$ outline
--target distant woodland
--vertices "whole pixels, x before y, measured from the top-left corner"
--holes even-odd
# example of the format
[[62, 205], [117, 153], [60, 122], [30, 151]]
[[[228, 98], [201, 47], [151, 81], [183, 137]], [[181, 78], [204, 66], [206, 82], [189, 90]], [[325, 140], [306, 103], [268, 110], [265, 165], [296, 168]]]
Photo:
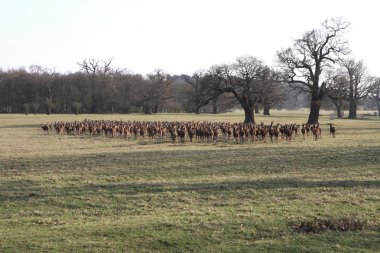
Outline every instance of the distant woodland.
[[245, 111], [245, 123], [254, 122], [254, 113], [269, 115], [272, 108], [293, 110], [305, 107], [310, 107], [309, 123], [317, 123], [320, 108], [334, 109], [339, 118], [343, 110], [349, 110], [348, 117], [354, 119], [359, 106], [380, 111], [380, 79], [369, 75], [363, 62], [350, 57], [350, 51], [342, 35], [349, 23], [344, 21], [333, 19], [324, 22], [320, 28], [306, 31], [301, 38], [295, 40], [292, 46], [277, 52], [278, 60], [275, 67], [268, 66], [254, 56], [239, 56], [233, 63], [215, 65], [206, 70], [197, 71], [190, 76], [182, 74], [170, 75], [163, 70], [157, 69], [146, 75], [130, 73], [112, 66], [112, 59], [85, 59], [78, 64], [78, 71], [74, 73], [59, 73], [52, 69], [36, 65], [25, 68], [0, 70], [0, 113], [77, 113], [144, 113], [148, 114], [166, 112], [197, 113], [216, 113], [240, 109]]

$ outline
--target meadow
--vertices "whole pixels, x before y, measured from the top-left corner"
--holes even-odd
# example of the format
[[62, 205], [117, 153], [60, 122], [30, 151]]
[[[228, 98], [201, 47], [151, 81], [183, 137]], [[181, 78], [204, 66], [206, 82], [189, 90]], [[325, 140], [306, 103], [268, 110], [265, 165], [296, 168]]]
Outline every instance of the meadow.
[[[380, 116], [361, 120], [334, 119], [336, 138], [328, 138], [328, 114], [324, 113], [320, 120], [323, 138], [313, 142], [312, 137], [302, 139], [299, 135], [290, 143], [238, 143], [221, 141], [217, 143], [179, 143], [100, 137], [58, 135], [53, 132], [44, 133], [39, 125], [47, 122], [92, 119], [139, 120], [191, 120], [241, 122], [244, 116], [238, 112], [214, 115], [205, 114], [111, 115], [37, 115], [0, 114], [0, 252], [380, 252]], [[303, 123], [307, 118], [307, 112], [275, 112], [269, 117], [256, 115], [256, 122]]]

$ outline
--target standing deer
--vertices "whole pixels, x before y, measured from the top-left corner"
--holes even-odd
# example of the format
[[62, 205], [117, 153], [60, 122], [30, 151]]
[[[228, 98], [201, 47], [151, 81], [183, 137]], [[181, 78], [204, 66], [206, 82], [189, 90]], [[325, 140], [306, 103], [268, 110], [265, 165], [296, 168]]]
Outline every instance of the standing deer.
[[329, 123], [326, 125], [329, 125], [330, 137], [335, 138], [335, 132], [336, 130], [334, 126], [333, 128], [333, 123]]

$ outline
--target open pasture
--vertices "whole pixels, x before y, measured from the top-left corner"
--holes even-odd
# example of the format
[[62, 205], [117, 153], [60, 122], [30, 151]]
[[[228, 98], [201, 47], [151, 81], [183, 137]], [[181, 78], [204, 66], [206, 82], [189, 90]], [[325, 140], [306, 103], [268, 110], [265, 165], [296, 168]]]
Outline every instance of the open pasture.
[[[374, 117], [364, 120], [334, 120], [337, 138], [328, 138], [328, 116], [321, 116], [322, 138], [314, 142], [311, 136], [303, 140], [300, 136], [290, 142], [237, 144], [233, 141], [212, 143], [177, 143], [117, 138], [59, 135], [53, 132], [44, 133], [39, 125], [47, 122], [83, 120], [117, 120], [241, 122], [244, 115], [237, 113], [213, 115], [162, 114], [158, 115], [0, 115], [0, 252], [379, 252], [380, 245], [380, 118]], [[274, 112], [272, 117], [256, 116], [256, 122], [305, 123], [307, 116], [305, 112]]]

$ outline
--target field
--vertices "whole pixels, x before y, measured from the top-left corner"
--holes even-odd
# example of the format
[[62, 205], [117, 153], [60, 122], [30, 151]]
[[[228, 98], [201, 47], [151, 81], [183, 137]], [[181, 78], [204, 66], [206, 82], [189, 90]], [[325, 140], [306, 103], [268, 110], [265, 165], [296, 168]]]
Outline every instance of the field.
[[[298, 137], [290, 143], [257, 143], [239, 144], [222, 142], [216, 143], [177, 143], [115, 138], [80, 136], [59, 136], [52, 132], [45, 134], [39, 125], [51, 121], [66, 121], [87, 119], [144, 120], [196, 120], [242, 122], [243, 115], [238, 113], [215, 115], [195, 115], [175, 114], [153, 115], [0, 115], [0, 252], [380, 252], [380, 117], [373, 117], [363, 120], [334, 120], [337, 130], [336, 138], [328, 138], [327, 116], [322, 116], [321, 121], [323, 138], [317, 141]], [[256, 121], [302, 123], [308, 118], [306, 112], [274, 112], [272, 117], [256, 116]]]

